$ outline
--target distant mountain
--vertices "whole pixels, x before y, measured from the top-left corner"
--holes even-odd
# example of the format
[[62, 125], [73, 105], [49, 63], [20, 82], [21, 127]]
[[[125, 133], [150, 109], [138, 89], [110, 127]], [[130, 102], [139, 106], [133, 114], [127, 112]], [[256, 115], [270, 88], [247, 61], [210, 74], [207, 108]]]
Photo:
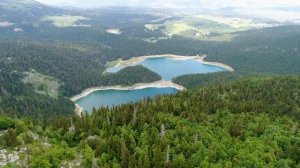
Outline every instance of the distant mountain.
[[8, 11], [21, 12], [21, 11], [36, 10], [40, 10], [46, 12], [46, 11], [54, 9], [53, 7], [50, 7], [41, 3], [31, 0], [1, 0], [0, 3], [0, 9]]
[[16, 24], [39, 20], [42, 16], [60, 12], [62, 10], [57, 8], [48, 6], [38, 2], [31, 0], [1, 0], [0, 3], [0, 12], [1, 10], [0, 17], [0, 22], [11, 22]]

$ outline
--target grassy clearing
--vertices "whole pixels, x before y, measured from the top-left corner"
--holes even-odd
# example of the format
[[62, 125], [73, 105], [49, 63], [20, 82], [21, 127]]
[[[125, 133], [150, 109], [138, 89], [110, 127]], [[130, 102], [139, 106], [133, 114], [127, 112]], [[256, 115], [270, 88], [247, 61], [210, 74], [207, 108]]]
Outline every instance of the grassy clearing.
[[218, 16], [204, 15], [198, 15], [194, 17], [197, 19], [206, 20], [207, 20], [215, 22], [220, 24], [224, 24], [229, 26], [233, 28], [238, 28], [247, 27], [247, 28], [251, 27], [252, 20], [248, 19], [235, 18], [223, 17]]
[[164, 23], [166, 33], [170, 36], [177, 35], [182, 35], [187, 33], [185, 32], [193, 32], [193, 34], [191, 35], [198, 37], [209, 36], [214, 33], [223, 34], [227, 33], [231, 33], [239, 31], [242, 31], [250, 29], [250, 27], [245, 27], [247, 26], [236, 28], [232, 27], [229, 25], [210, 20], [201, 19], [192, 17], [188, 17], [190, 18], [185, 18], [179, 21], [174, 22], [174, 21]]
[[191, 30], [193, 31], [197, 31], [197, 28], [191, 26], [185, 23], [181, 22], [169, 22], [165, 24], [165, 28], [167, 33], [168, 33], [169, 36], [178, 35], [179, 35], [183, 32]]
[[234, 34], [220, 34], [222, 35], [215, 36], [211, 36], [206, 40], [211, 41], [222, 42], [226, 41], [230, 41], [234, 39], [234, 38], [238, 36]]
[[235, 36], [231, 33], [257, 28], [266, 27], [271, 26], [264, 23], [257, 23], [250, 19], [234, 18], [206, 15], [193, 15], [177, 20], [167, 21], [162, 24], [145, 24], [145, 30], [153, 31], [156, 30], [160, 30], [165, 33], [166, 37], [181, 36], [187, 38], [191, 38], [200, 40], [217, 41], [228, 41], [232, 40]]
[[40, 94], [45, 94], [50, 96], [54, 98], [57, 98], [59, 94], [59, 88], [61, 85], [56, 78], [39, 73], [37, 71], [33, 70], [29, 72], [24, 72], [25, 76], [22, 80], [25, 83], [29, 83], [33, 85], [35, 89], [35, 93], [36, 92]]
[[116, 66], [120, 61], [120, 59], [119, 59], [106, 63], [105, 67], [108, 68]]
[[88, 20], [90, 19], [82, 16], [81, 16], [61, 15], [63, 16], [47, 16], [43, 18], [43, 21], [51, 21], [54, 26], [62, 28], [65, 27], [76, 27], [85, 26], [87, 25], [80, 24], [76, 24], [80, 21], [84, 20]]

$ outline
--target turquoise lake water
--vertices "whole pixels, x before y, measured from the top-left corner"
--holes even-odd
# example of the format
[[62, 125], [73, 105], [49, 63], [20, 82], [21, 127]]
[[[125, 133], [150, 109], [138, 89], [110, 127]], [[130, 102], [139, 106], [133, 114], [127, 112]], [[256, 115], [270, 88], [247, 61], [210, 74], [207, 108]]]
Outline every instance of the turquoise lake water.
[[[140, 63], [139, 64], [159, 74], [164, 80], [168, 80], [169, 81], [173, 78], [179, 76], [187, 74], [204, 73], [210, 73], [214, 72], [225, 71], [225, 69], [221, 67], [208, 65], [200, 63], [200, 62], [190, 59], [191, 60], [175, 60], [163, 57], [158, 57], [160, 58], [149, 58]], [[113, 73], [117, 72], [123, 68], [125, 67], [112, 67], [105, 70], [108, 72]]]
[[175, 93], [178, 91], [174, 88], [166, 87], [168, 88], [149, 88], [134, 90], [106, 90], [96, 91], [76, 101], [76, 104], [83, 108], [88, 112], [92, 112], [93, 107], [97, 107], [106, 106], [112, 107], [114, 105], [118, 105], [126, 103], [133, 102], [140, 100], [141, 100], [145, 97], [150, 97], [152, 98], [160, 94], [170, 94]]
[[187, 74], [204, 73], [210, 73], [214, 72], [225, 71], [225, 69], [221, 67], [216, 66], [206, 65], [194, 60], [175, 60], [162, 57], [158, 58], [149, 58], [145, 60], [141, 63], [140, 64], [149, 69], [159, 74], [165, 80], [170, 80], [175, 77]]
[[[95, 107], [107, 106], [111, 107], [114, 105], [118, 105], [143, 99], [145, 97], [154, 97], [159, 94], [171, 94], [177, 92], [177, 90], [173, 88], [145, 88], [147, 89], [131, 90], [109, 90], [97, 91], [92, 93], [87, 96], [76, 101], [77, 104], [85, 109], [86, 111], [91, 112], [94, 106]], [[225, 69], [220, 67], [214, 66], [206, 65], [194, 60], [175, 60], [167, 58], [162, 57], [158, 58], [149, 58], [140, 63], [139, 64], [159, 74], [163, 79], [168, 81], [177, 76], [186, 74], [203, 73], [210, 73], [214, 72], [225, 71]], [[106, 70], [107, 72], [116, 73], [124, 67], [112, 67]]]

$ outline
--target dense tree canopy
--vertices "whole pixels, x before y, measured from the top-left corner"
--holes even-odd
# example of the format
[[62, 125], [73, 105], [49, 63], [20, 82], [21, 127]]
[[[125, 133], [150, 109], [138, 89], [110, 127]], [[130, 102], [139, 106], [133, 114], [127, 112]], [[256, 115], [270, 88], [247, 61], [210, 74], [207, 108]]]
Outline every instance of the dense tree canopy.
[[220, 72], [204, 74], [191, 74], [179, 76], [172, 79], [173, 82], [183, 86], [188, 89], [193, 89], [204, 86], [208, 86], [213, 84], [226, 83], [243, 79], [245, 78], [269, 76], [277, 76], [273, 74], [264, 73], [246, 72], [236, 71], [238, 72], [229, 72], [225, 71], [227, 72]]
[[52, 98], [46, 95], [39, 94], [35, 92], [33, 86], [28, 84], [24, 84], [21, 80], [21, 76], [16, 73], [7, 73], [0, 70], [0, 114], [5, 114], [16, 117], [25, 117], [40, 118], [44, 119], [58, 115], [74, 115], [74, 104], [67, 98], [61, 96], [58, 98]]
[[[68, 118], [58, 117], [48, 125], [33, 123], [29, 120], [13, 120], [14, 126], [7, 124], [7, 119], [0, 117], [0, 126], [4, 125], [7, 130], [0, 138], [0, 144], [5, 147], [22, 146], [19, 141], [24, 139], [24, 145], [30, 149], [29, 158], [30, 167], [57, 167], [71, 164], [75, 167], [90, 167], [94, 166], [105, 167], [231, 167], [299, 167], [300, 163], [300, 134], [299, 130], [300, 104], [299, 100], [300, 90], [300, 77], [273, 77], [271, 78], [256, 78], [220, 85], [210, 86], [194, 90], [184, 91], [172, 96], [160, 96], [152, 100], [148, 99], [132, 104], [122, 105], [111, 109], [103, 108], [94, 111], [91, 116], [74, 117]], [[30, 137], [39, 137], [34, 140]], [[76, 166], [74, 162], [81, 163]]]
[[9, 41], [0, 43], [0, 64], [4, 72], [10, 73], [13, 72], [25, 72], [33, 69], [40, 73], [55, 77], [64, 83], [63, 88], [63, 95], [70, 96], [76, 94], [89, 87], [111, 85], [128, 85], [136, 83], [150, 83], [161, 79], [157, 74], [140, 66], [130, 67], [123, 70], [115, 74], [103, 75], [105, 68], [104, 64], [106, 60], [93, 50], [89, 51], [85, 51], [68, 47], [54, 45], [48, 45], [26, 42], [14, 42]]

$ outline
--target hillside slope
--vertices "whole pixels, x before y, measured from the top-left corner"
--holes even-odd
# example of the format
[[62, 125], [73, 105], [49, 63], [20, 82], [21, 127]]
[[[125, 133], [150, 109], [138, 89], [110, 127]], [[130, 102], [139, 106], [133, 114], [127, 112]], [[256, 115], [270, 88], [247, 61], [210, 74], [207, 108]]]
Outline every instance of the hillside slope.
[[[17, 156], [30, 156], [27, 164], [22, 158], [9, 165], [18, 167], [16, 162], [24, 166], [28, 164], [32, 167], [65, 167], [69, 164], [73, 167], [89, 167], [97, 165], [101, 167], [229, 167], [300, 167], [300, 132], [299, 128], [300, 106], [300, 77], [273, 77], [271, 78], [254, 78], [240, 81], [229, 84], [210, 86], [202, 89], [185, 91], [173, 96], [160, 96], [153, 100], [147, 99], [134, 104], [121, 105], [110, 110], [105, 108], [97, 110], [90, 116], [67, 118], [57, 118], [51, 124], [44, 127], [29, 120], [12, 120], [4, 117], [0, 117], [0, 129], [5, 130], [0, 137], [0, 146], [9, 150], [4, 153], [13, 153]], [[30, 152], [23, 151], [24, 147]], [[22, 139], [25, 144], [21, 145]], [[21, 148], [11, 148], [16, 146]]]

